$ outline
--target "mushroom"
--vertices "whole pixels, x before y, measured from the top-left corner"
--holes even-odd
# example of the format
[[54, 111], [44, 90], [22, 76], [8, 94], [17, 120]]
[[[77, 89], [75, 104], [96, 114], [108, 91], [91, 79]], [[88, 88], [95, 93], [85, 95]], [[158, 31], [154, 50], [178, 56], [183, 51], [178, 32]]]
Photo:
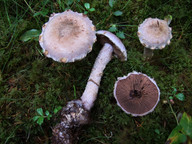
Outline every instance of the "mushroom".
[[44, 53], [46, 56], [51, 58], [56, 61], [61, 62], [67, 63], [68, 62], [73, 62], [77, 60], [79, 60], [83, 58], [92, 50], [92, 46], [95, 41], [96, 41], [95, 26], [93, 25], [91, 20], [85, 15], [81, 13], [74, 12], [70, 10], [67, 10], [67, 11], [60, 13], [55, 14], [55, 13], [51, 15], [48, 22], [44, 24], [42, 28], [42, 32], [39, 37], [39, 42], [42, 48]]
[[142, 116], [146, 115], [154, 110], [158, 103], [160, 98], [160, 91], [155, 81], [146, 75], [139, 72], [131, 72], [133, 73], [129, 73], [127, 76], [121, 77], [119, 77], [115, 84], [114, 92], [114, 96], [117, 102], [118, 106], [120, 106], [121, 109], [128, 114], [130, 114], [133, 116]]
[[144, 49], [144, 57], [148, 59], [150, 59], [153, 55], [153, 50], [156, 49], [161, 49], [165, 48], [165, 46], [170, 44], [170, 41], [172, 37], [171, 31], [172, 31], [171, 27], [169, 27], [169, 25], [171, 21], [170, 19], [163, 20], [156, 18], [147, 18], [143, 23], [139, 25], [137, 34], [141, 43], [145, 48]]
[[96, 32], [96, 33], [100, 42], [104, 45], [97, 58], [93, 67], [84, 92], [81, 98], [82, 102], [83, 100], [84, 105], [87, 110], [90, 110], [93, 105], [94, 100], [95, 101], [100, 83], [102, 75], [103, 75], [103, 71], [110, 60], [111, 60], [113, 51], [114, 53], [121, 61], [125, 61], [127, 60], [127, 56], [126, 49], [122, 42], [121, 41], [117, 36], [112, 33], [108, 31], [102, 30], [100, 30]]
[[122, 42], [113, 34], [107, 31], [101, 30], [97, 31], [97, 35], [104, 45], [97, 58], [96, 59], [89, 78], [85, 89], [80, 99], [81, 100], [75, 100], [68, 102], [66, 106], [61, 110], [61, 121], [53, 128], [53, 132], [52, 143], [56, 144], [57, 143], [61, 143], [70, 144], [74, 143], [75, 138], [75, 129], [81, 125], [84, 124], [88, 123], [89, 119], [89, 113], [96, 99], [102, 75], [103, 75], [103, 71], [108, 63], [112, 58], [112, 53], [114, 52], [121, 61], [126, 61], [127, 59], [127, 55], [126, 50]]

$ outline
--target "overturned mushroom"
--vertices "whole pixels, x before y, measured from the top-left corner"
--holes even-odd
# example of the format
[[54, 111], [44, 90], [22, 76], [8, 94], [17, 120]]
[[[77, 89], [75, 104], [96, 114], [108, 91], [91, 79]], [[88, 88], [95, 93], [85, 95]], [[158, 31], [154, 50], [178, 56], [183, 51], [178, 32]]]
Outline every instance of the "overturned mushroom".
[[52, 14], [48, 22], [44, 24], [42, 28], [42, 32], [39, 37], [39, 42], [43, 50], [44, 54], [48, 57], [52, 58], [53, 60], [66, 63], [69, 62], [73, 62], [77, 60], [79, 60], [83, 58], [92, 50], [92, 46], [96, 39], [95, 31], [95, 27], [92, 23], [92, 22], [88, 17], [83, 14], [75, 12], [69, 10], [61, 13], [53, 14]]
[[143, 116], [153, 111], [154, 109], [157, 105], [159, 101], [160, 97], [160, 91], [155, 81], [146, 75], [141, 73], [135, 72], [131, 72], [133, 73], [130, 73], [126, 76], [118, 78], [118, 80], [115, 84], [114, 95], [118, 105], [120, 106], [122, 110], [126, 112], [127, 114], [131, 114], [133, 116]]
[[124, 46], [120, 40], [113, 34], [107, 31], [102, 30], [97, 32], [98, 37], [101, 39], [104, 45], [97, 58], [92, 69], [90, 76], [83, 94], [80, 100], [75, 100], [68, 102], [67, 106], [62, 109], [61, 112], [61, 122], [54, 127], [53, 132], [52, 142], [55, 144], [62, 143], [68, 144], [72, 144], [76, 138], [74, 135], [75, 133], [75, 129], [81, 125], [84, 124], [88, 123], [89, 117], [89, 113], [96, 99], [102, 75], [103, 75], [103, 71], [110, 60], [111, 60], [113, 51], [117, 56], [119, 58], [123, 61], [127, 61], [127, 55], [126, 50]]
[[169, 27], [170, 21], [171, 20], [161, 20], [157, 18], [147, 18], [143, 23], [139, 25], [137, 34], [141, 43], [145, 48], [144, 49], [144, 57], [149, 59], [150, 58], [153, 56], [153, 50], [156, 49], [163, 49], [167, 44], [169, 45], [172, 37], [171, 30], [173, 30]]

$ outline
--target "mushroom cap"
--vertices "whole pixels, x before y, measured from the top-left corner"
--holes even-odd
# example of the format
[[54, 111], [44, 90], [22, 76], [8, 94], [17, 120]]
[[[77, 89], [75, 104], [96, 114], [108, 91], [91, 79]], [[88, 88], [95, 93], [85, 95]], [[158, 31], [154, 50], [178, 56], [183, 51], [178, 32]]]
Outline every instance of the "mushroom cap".
[[152, 112], [158, 103], [160, 98], [160, 91], [155, 81], [146, 75], [138, 72], [133, 72], [131, 73], [130, 73], [126, 76], [118, 78], [118, 80], [115, 84], [114, 95], [118, 105], [120, 106], [122, 110], [128, 114], [130, 114], [133, 116], [142, 116]]
[[44, 24], [42, 28], [42, 32], [39, 37], [39, 42], [42, 48], [44, 53], [46, 56], [51, 58], [56, 61], [68, 63], [66, 62], [74, 62], [75, 60], [79, 60], [83, 58], [92, 50], [92, 46], [93, 44], [96, 40], [95, 30], [95, 26], [93, 25], [91, 20], [85, 15], [81, 13], [74, 12], [70, 10], [68, 10], [62, 13], [52, 14], [48, 22]]
[[108, 31], [104, 30], [100, 30], [96, 32], [97, 35], [100, 42], [104, 45], [106, 43], [108, 43], [112, 45], [114, 50], [115, 55], [120, 58], [121, 61], [126, 61], [127, 59], [127, 54], [126, 49], [124, 45], [118, 37], [112, 33]]
[[142, 45], [143, 45], [147, 48], [154, 49], [162, 49], [168, 44], [170, 44], [170, 40], [172, 37], [171, 31], [172, 31], [171, 27], [169, 27], [167, 21], [156, 18], [146, 18], [143, 23], [139, 25], [137, 34]]

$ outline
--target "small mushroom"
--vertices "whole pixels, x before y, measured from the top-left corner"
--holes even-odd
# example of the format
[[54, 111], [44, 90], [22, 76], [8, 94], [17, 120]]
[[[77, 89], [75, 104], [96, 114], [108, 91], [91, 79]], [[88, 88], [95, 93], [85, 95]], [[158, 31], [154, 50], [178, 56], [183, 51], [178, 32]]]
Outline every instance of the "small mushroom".
[[83, 58], [92, 50], [92, 46], [96, 39], [95, 31], [95, 27], [92, 23], [92, 22], [88, 17], [81, 13], [74, 12], [70, 10], [61, 13], [53, 14], [52, 14], [48, 22], [44, 24], [42, 28], [42, 32], [39, 37], [39, 42], [42, 48], [44, 53], [46, 56], [51, 58], [56, 61], [61, 62], [67, 63], [68, 62], [73, 62], [77, 60], [79, 60]]
[[52, 142], [55, 144], [61, 143], [70, 144], [74, 143], [76, 139], [74, 131], [74, 129], [80, 126], [80, 125], [88, 123], [89, 119], [89, 113], [94, 104], [94, 102], [96, 99], [100, 84], [101, 79], [103, 74], [103, 71], [108, 63], [112, 58], [112, 53], [114, 52], [120, 60], [125, 61], [127, 60], [127, 55], [126, 50], [122, 42], [113, 34], [107, 31], [101, 30], [97, 32], [97, 35], [104, 45], [97, 58], [96, 59], [89, 78], [85, 89], [83, 94], [82, 95], [80, 100], [75, 100], [68, 102], [67, 106], [63, 107], [61, 111], [61, 120], [53, 129], [53, 133]]
[[172, 37], [171, 31], [172, 31], [171, 27], [169, 27], [170, 20], [163, 20], [156, 18], [147, 18], [143, 23], [139, 25], [137, 34], [141, 43], [145, 48], [144, 49], [144, 57], [148, 59], [150, 59], [153, 55], [153, 50], [157, 49], [161, 49], [165, 48], [165, 46], [170, 44], [170, 41]]
[[133, 116], [143, 116], [153, 111], [157, 105], [159, 101], [160, 97], [160, 91], [155, 81], [146, 75], [138, 72], [134, 72], [130, 73], [126, 76], [118, 78], [118, 80], [115, 84], [114, 92], [114, 96], [117, 102], [118, 106], [120, 106], [122, 110], [128, 114], [130, 114]]

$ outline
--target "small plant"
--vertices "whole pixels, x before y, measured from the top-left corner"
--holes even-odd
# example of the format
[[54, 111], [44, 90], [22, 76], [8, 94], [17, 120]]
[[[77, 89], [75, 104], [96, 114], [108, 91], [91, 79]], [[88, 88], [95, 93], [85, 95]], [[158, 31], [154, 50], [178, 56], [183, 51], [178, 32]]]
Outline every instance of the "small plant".
[[183, 93], [177, 93], [177, 89], [175, 87], [171, 87], [173, 88], [172, 94], [171, 92], [171, 96], [169, 96], [169, 103], [168, 101], [171, 110], [176, 120], [178, 126], [178, 123], [179, 125], [178, 120], [176, 114], [173, 109], [172, 105], [170, 104], [174, 104], [174, 98], [176, 98], [181, 101], [184, 101], [185, 97]]
[[[187, 115], [188, 114], [184, 112], [182, 116], [180, 121], [178, 121], [178, 119], [176, 115], [176, 114], [173, 109], [172, 104], [174, 104], [174, 98], [176, 98], [181, 101], [184, 101], [185, 99], [185, 97], [183, 93], [177, 93], [177, 89], [175, 87], [171, 87], [173, 88], [172, 94], [171, 92], [171, 96], [169, 96], [169, 102], [168, 102], [172, 112], [176, 120], [177, 124], [177, 126], [173, 129], [166, 142], [166, 144], [176, 144], [185, 143], [186, 141], [190, 141], [192, 140], [192, 120], [191, 116]], [[191, 139], [191, 140], [187, 140], [190, 139]]]
[[[130, 27], [134, 26], [138, 27], [135, 25], [125, 25], [111, 24], [109, 30], [111, 32], [115, 32], [116, 36], [120, 38], [121, 39], [125, 39], [125, 35], [127, 35], [131, 37], [133, 37], [127, 34], [122, 31], [118, 30], [118, 28], [116, 27], [121, 26], [132, 26]], [[119, 10], [113, 11], [113, 8], [117, 1], [118, 0], [109, 0], [109, 6], [111, 7], [112, 11], [110, 16], [109, 17], [113, 15], [115, 16], [119, 16], [118, 17], [123, 15], [123, 14], [122, 10], [125, 9], [127, 5], [128, 5], [130, 1], [127, 1], [125, 5], [124, 5], [122, 9], [121, 7], [121, 10]]]
[[49, 111], [46, 110], [45, 112], [45, 116], [42, 108], [39, 108], [35, 111], [37, 111], [38, 115], [33, 117], [33, 121], [36, 121], [38, 123], [36, 124], [42, 125], [44, 121], [44, 120], [46, 117], [49, 121], [52, 116], [49, 112]]
[[176, 98], [181, 101], [184, 101], [185, 99], [185, 97], [183, 93], [177, 93], [177, 89], [175, 87], [171, 87], [173, 88], [172, 95], [174, 96], [170, 96], [169, 99], [171, 101], [173, 101], [174, 98]]
[[[110, 32], [115, 32], [116, 36], [122, 39], [126, 39], [125, 38], [124, 32], [120, 31], [117, 29], [117, 25], [115, 24], [111, 24], [111, 27], [109, 29]], [[124, 13], [122, 11], [118, 10], [112, 13], [114, 16], [120, 16]], [[109, 0], [109, 5], [112, 9], [113, 7], [116, 2], [116, 0]]]
[[176, 144], [185, 143], [187, 140], [187, 143], [191, 143], [192, 141], [192, 120], [191, 116], [190, 116], [186, 113], [184, 112], [181, 119], [179, 123], [172, 131], [167, 140], [166, 144]]
[[86, 11], [84, 11], [84, 14], [88, 14], [88, 12], [92, 12], [95, 11], [95, 8], [91, 8], [89, 3], [84, 3], [84, 8], [85, 6]]
[[125, 39], [125, 36], [123, 31], [119, 31], [116, 24], [111, 24], [111, 27], [109, 29], [110, 32], [115, 32], [116, 36], [122, 39]]
[[[42, 108], [39, 108], [36, 110], [37, 112], [39, 114], [33, 117], [33, 121], [40, 125], [42, 125], [44, 121], [44, 119], [50, 120], [51, 116], [52, 118], [52, 114], [49, 114], [51, 113], [47, 110], [45, 111], [45, 115]], [[53, 112], [55, 114], [60, 110], [63, 108], [60, 106], [59, 106], [55, 108]]]
[[[113, 11], [113, 15], [118, 16], [120, 16], [124, 13], [122, 11], [118, 10], [114, 12]], [[116, 0], [109, 0], [109, 5], [112, 9], [113, 7], [116, 2]]]

